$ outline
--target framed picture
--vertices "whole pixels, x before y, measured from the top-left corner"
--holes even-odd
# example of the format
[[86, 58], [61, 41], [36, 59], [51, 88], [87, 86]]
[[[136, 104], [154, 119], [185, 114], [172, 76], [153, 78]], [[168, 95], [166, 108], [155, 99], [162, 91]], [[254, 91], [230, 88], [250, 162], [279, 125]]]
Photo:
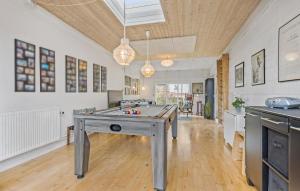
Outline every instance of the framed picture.
[[78, 91], [83, 93], [86, 92], [87, 92], [87, 62], [83, 60], [79, 59], [78, 60]]
[[93, 65], [93, 92], [100, 92], [101, 88], [100, 87], [100, 65], [94, 64]]
[[126, 75], [125, 76], [125, 86], [131, 86], [131, 77]]
[[15, 92], [35, 92], [35, 45], [16, 39], [15, 40]]
[[135, 79], [131, 78], [131, 85], [133, 86], [130, 87], [131, 91], [131, 93], [129, 94], [134, 95], [139, 95], [140, 93], [140, 80], [139, 79]]
[[300, 80], [300, 14], [279, 28], [278, 47], [278, 81], [281, 82]]
[[235, 66], [235, 86], [236, 88], [240, 87], [244, 87], [244, 62], [241, 63]]
[[68, 93], [72, 93], [76, 92], [76, 79], [77, 81], [76, 74], [76, 58], [70, 56], [66, 56], [66, 92]]
[[55, 92], [55, 52], [51, 50], [41, 47], [40, 48], [40, 92]]
[[136, 95], [136, 79], [132, 79], [131, 84], [132, 82], [131, 86], [132, 84], [131, 89], [131, 95]]
[[131, 93], [131, 86], [133, 83], [133, 79], [129, 76], [125, 75], [124, 80], [125, 84], [124, 85], [124, 95], [131, 95], [132, 91]]
[[195, 94], [203, 94], [203, 83], [202, 82], [200, 83], [192, 83], [192, 93]]
[[264, 49], [260, 51], [253, 55], [252, 55], [251, 59], [252, 73], [252, 86], [258, 85], [265, 84], [265, 49]]
[[130, 88], [129, 87], [125, 87], [124, 90], [124, 95], [130, 95]]
[[140, 79], [137, 79], [137, 95], [140, 95], [141, 93], [141, 86]]
[[107, 90], [107, 68], [103, 66], [102, 65], [100, 69], [101, 71], [101, 92], [106, 92]]

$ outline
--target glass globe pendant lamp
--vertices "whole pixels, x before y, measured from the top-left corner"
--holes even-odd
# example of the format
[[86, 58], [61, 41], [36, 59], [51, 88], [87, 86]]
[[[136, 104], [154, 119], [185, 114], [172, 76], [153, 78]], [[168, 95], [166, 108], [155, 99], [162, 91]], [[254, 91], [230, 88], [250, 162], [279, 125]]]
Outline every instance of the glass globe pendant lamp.
[[142, 73], [144, 77], [148, 78], [154, 75], [155, 71], [154, 67], [151, 65], [149, 60], [146, 60], [144, 65], [141, 69], [141, 73]]
[[144, 77], [148, 78], [154, 75], [155, 71], [154, 67], [151, 64], [149, 58], [149, 42], [150, 32], [148, 31], [146, 31], [147, 43], [147, 58], [144, 65], [141, 69], [141, 72]]
[[121, 41], [120, 45], [113, 50], [113, 57], [117, 63], [123, 66], [127, 66], [134, 60], [135, 56], [135, 52], [131, 46], [129, 44], [129, 40], [130, 39], [126, 38], [126, 5], [125, 0], [124, 1], [124, 20], [123, 27], [124, 25], [123, 32], [123, 37], [121, 40]]

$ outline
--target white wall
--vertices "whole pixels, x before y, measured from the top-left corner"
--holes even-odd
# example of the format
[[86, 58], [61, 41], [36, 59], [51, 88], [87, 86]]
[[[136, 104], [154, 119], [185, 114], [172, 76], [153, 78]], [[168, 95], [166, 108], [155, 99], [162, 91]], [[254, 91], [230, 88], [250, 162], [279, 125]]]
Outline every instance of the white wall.
[[[31, 6], [28, 1], [20, 0], [10, 0], [8, 1], [1, 1], [0, 12], [0, 56], [1, 60], [0, 79], [0, 112], [27, 110], [39, 108], [45, 108], [54, 106], [58, 106], [65, 114], [62, 118], [62, 124], [61, 135], [65, 136], [66, 126], [72, 123], [72, 109], [95, 106], [98, 108], [107, 108], [107, 93], [92, 93], [92, 64], [95, 63], [108, 67], [108, 89], [122, 89], [124, 82], [123, 74], [120, 66], [114, 62], [111, 53], [110, 53], [94, 42], [61, 21], [41, 8], [36, 6]], [[14, 93], [14, 39], [16, 38], [36, 45], [36, 93]], [[65, 54], [88, 61], [88, 93], [65, 93]], [[56, 93], [39, 93], [39, 54], [38, 49], [40, 46], [54, 50], [56, 54]]]
[[[200, 69], [196, 70], [180, 70], [164, 71], [160, 71], [156, 72], [154, 76], [150, 78], [145, 78], [144, 81], [145, 90], [142, 93], [141, 97], [148, 99], [154, 100], [155, 98], [155, 85], [169, 83], [169, 84], [174, 83], [187, 83], [189, 84], [203, 82], [209, 77], [209, 70], [207, 69], [198, 70]], [[200, 95], [200, 100], [204, 101], [204, 95]]]
[[[229, 89], [230, 95], [230, 100], [232, 100], [234, 96], [243, 96], [247, 101], [247, 105], [264, 105], [265, 98], [277, 96], [291, 96], [300, 98], [300, 81], [287, 82], [281, 83], [278, 82], [278, 28], [300, 13], [300, 0], [262, 0], [262, 1], [227, 48], [225, 52], [229, 52], [230, 58], [230, 85]], [[251, 56], [262, 49], [266, 49], [266, 85], [251, 86]], [[234, 66], [242, 62], [245, 61], [245, 87], [239, 88], [235, 88], [234, 70]]]

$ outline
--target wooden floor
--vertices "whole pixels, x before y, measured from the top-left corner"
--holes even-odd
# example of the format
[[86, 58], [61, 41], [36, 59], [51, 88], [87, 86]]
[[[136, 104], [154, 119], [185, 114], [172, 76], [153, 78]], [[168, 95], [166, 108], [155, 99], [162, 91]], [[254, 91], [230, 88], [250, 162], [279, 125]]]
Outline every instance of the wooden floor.
[[[95, 134], [91, 136], [91, 157], [89, 170], [84, 179], [77, 180], [73, 173], [73, 145], [64, 147], [25, 164], [0, 174], [0, 191], [58, 191], [67, 190], [90, 191], [137, 191], [152, 190], [152, 179], [151, 160], [149, 138], [145, 137], [102, 134]], [[214, 122], [204, 120], [200, 118], [194, 118], [191, 120], [179, 120], [179, 128], [178, 139], [173, 141], [169, 131], [168, 148], [168, 180], [167, 191], [253, 191], [254, 189], [247, 186], [245, 179], [241, 174], [241, 163], [233, 161], [229, 149], [224, 146], [222, 128], [218, 128]]]

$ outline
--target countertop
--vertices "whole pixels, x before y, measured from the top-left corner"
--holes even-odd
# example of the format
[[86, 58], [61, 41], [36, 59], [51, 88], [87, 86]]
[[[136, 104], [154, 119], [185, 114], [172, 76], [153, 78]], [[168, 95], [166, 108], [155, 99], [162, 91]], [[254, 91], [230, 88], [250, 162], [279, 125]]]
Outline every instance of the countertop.
[[241, 116], [245, 116], [245, 111], [238, 112], [235, 110], [226, 110], [223, 112], [226, 112], [236, 116], [241, 115]]
[[278, 115], [283, 116], [287, 116], [293, 118], [300, 119], [300, 109], [286, 109], [288, 110], [283, 109], [269, 108], [265, 106], [249, 106], [245, 108], [248, 109], [252, 109], [257, 110], [263, 112], [265, 112]]

